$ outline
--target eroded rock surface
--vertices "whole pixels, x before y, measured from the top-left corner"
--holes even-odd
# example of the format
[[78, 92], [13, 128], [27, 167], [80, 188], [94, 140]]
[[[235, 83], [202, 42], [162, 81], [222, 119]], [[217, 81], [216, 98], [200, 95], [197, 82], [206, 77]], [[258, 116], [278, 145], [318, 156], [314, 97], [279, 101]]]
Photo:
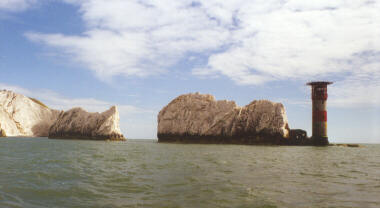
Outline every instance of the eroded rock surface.
[[74, 108], [65, 112], [57, 110], [51, 109], [39, 101], [11, 91], [1, 90], [0, 93], [0, 137], [24, 136], [29, 137], [41, 137], [62, 138], [88, 139], [103, 140], [126, 140], [120, 132], [119, 121], [119, 114], [116, 107], [111, 107], [109, 110], [102, 113], [90, 113], [80, 108]]
[[35, 99], [29, 98], [23, 95], [15, 93], [11, 91], [1, 90], [0, 93], [0, 136], [13, 136], [44, 137], [48, 136], [49, 129], [52, 124], [56, 119], [60, 111], [51, 109]]
[[284, 106], [280, 103], [276, 103], [265, 100], [254, 101], [243, 107], [238, 107], [234, 101], [222, 100], [218, 101], [211, 95], [195, 93], [182, 95], [176, 98], [160, 111], [158, 118], [158, 135], [159, 142], [175, 142], [198, 143], [227, 143], [250, 144], [285, 144], [289, 143], [289, 131], [288, 122]]
[[80, 108], [74, 108], [65, 112], [60, 113], [57, 120], [51, 127], [49, 133], [49, 138], [77, 139], [104, 140], [125, 140], [125, 139], [120, 130], [119, 123], [119, 114], [115, 105], [108, 110], [102, 113], [91, 113], [84, 110]]

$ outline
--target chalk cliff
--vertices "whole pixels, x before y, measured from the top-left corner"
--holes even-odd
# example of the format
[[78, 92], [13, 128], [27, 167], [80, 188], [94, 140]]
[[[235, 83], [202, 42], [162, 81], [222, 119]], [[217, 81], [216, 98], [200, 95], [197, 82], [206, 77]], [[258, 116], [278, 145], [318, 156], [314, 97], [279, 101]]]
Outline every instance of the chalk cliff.
[[0, 136], [17, 136], [40, 137], [48, 136], [48, 132], [51, 125], [56, 119], [60, 111], [51, 109], [46, 106], [42, 103], [35, 99], [26, 97], [26, 96], [9, 91], [5, 90], [0, 90]]
[[80, 108], [74, 108], [65, 112], [60, 113], [57, 119], [51, 127], [49, 133], [49, 138], [79, 139], [102, 140], [125, 140], [125, 139], [120, 130], [119, 123], [119, 114], [115, 105], [108, 110], [102, 113], [90, 113]]
[[0, 93], [0, 137], [13, 136], [38, 137], [63, 138], [88, 139], [99, 140], [126, 140], [119, 129], [119, 114], [115, 106], [102, 113], [90, 113], [80, 108], [74, 108], [65, 112], [57, 110], [51, 109], [39, 101], [11, 91], [1, 90]]
[[233, 101], [228, 101], [224, 100], [218, 101], [211, 95], [195, 93], [182, 95], [176, 98], [160, 111], [158, 117], [158, 135], [159, 142], [174, 142], [197, 143], [226, 143], [249, 144], [289, 144], [289, 131], [288, 122], [284, 106], [280, 103], [276, 103], [265, 100], [254, 101], [244, 107], [240, 107]]

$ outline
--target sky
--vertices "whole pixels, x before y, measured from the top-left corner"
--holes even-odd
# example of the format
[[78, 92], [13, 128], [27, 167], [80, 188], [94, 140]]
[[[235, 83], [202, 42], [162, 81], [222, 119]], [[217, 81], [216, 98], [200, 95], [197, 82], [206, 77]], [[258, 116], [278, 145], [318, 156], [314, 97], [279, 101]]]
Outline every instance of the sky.
[[181, 94], [197, 92], [214, 95], [218, 100], [233, 100], [242, 107], [259, 98], [284, 103], [291, 128], [304, 129], [311, 135], [311, 107], [310, 88], [304, 84], [309, 81], [327, 80], [335, 83], [328, 88], [328, 133], [330, 142], [380, 143], [380, 0], [322, 0], [316, 1], [294, 0], [117, 0], [0, 0], [0, 89], [8, 89], [40, 100], [52, 108], [65, 110], [78, 106], [92, 112], [103, 111], [116, 104], [119, 108], [121, 130], [127, 138], [156, 139], [157, 113], [173, 99]]

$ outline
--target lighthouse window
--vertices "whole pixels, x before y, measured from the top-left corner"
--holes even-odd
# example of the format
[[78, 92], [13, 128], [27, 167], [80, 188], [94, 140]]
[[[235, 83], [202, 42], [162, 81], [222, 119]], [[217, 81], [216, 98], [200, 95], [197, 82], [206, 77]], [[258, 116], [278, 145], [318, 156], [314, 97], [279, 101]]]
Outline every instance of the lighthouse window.
[[316, 99], [327, 99], [327, 88], [323, 87], [315, 87], [313, 90], [313, 97]]

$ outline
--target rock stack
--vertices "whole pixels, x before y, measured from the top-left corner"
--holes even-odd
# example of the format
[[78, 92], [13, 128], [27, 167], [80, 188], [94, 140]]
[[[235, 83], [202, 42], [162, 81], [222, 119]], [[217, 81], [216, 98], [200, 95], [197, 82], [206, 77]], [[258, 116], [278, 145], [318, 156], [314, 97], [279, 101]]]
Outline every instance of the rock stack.
[[115, 105], [108, 110], [102, 113], [90, 113], [80, 108], [74, 108], [68, 111], [60, 113], [57, 119], [51, 127], [49, 133], [49, 138], [79, 139], [100, 140], [125, 140], [125, 139], [120, 130], [119, 123], [119, 114]]
[[46, 137], [55, 138], [78, 139], [103, 140], [126, 140], [120, 130], [119, 123], [119, 114], [117, 108], [114, 106], [102, 113], [90, 113], [80, 108], [75, 108], [65, 112], [57, 110], [51, 109], [41, 102], [33, 98], [30, 98], [20, 94], [5, 90], [0, 90], [0, 137]]
[[289, 136], [289, 126], [284, 106], [280, 103], [276, 103], [265, 100], [260, 100], [254, 101], [243, 107], [237, 106], [235, 102], [226, 100], [216, 101], [212, 95], [195, 93], [182, 95], [176, 98], [172, 101], [159, 112], [158, 119], [158, 131], [157, 135], [159, 142], [203, 143], [220, 143], [243, 144], [290, 144], [292, 139]]
[[39, 137], [44, 137], [48, 136], [49, 128], [57, 118], [60, 111], [51, 109], [47, 107], [43, 104], [35, 99], [32, 99], [23, 95], [15, 93], [11, 91], [1, 90], [0, 93], [0, 131], [3, 136], [16, 136]]

